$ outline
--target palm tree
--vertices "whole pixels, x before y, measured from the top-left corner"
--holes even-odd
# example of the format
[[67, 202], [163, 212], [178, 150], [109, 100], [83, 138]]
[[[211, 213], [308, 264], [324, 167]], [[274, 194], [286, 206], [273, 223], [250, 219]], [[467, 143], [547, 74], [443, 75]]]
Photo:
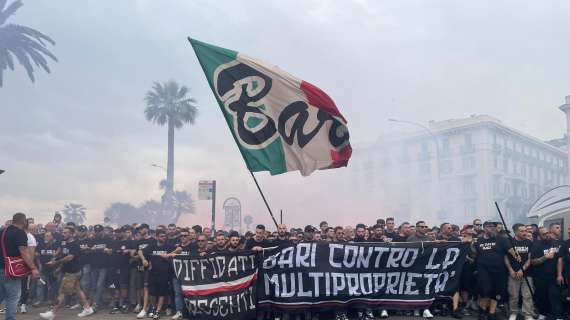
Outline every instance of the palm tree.
[[16, 12], [23, 4], [21, 0], [16, 0], [6, 7], [7, 0], [0, 0], [0, 88], [3, 84], [3, 72], [8, 68], [14, 71], [14, 56], [18, 61], [26, 70], [28, 76], [33, 83], [35, 80], [33, 63], [36, 67], [40, 67], [47, 72], [51, 73], [47, 63], [46, 56], [50, 58], [54, 61], [58, 61], [56, 57], [47, 48], [46, 42], [55, 45], [55, 42], [48, 36], [34, 29], [24, 26], [16, 24], [6, 24], [7, 19]]
[[110, 205], [110, 207], [105, 210], [104, 214], [105, 218], [109, 218], [109, 222], [117, 224], [119, 226], [139, 221], [140, 218], [136, 207], [128, 203], [115, 202]]
[[86, 219], [86, 212], [85, 214], [86, 209], [83, 205], [79, 204], [71, 203], [67, 203], [62, 211], [62, 213], [64, 217], [64, 221], [67, 222], [72, 222], [76, 224], [76, 225], [80, 225], [84, 223]]
[[187, 123], [194, 124], [198, 111], [195, 99], [189, 96], [189, 89], [185, 86], [180, 86], [176, 81], [169, 81], [162, 83], [155, 82], [151, 90], [145, 95], [146, 107], [144, 111], [147, 120], [161, 126], [167, 125], [168, 129], [168, 151], [167, 174], [164, 199], [170, 202], [172, 198], [174, 177], [174, 130], [182, 128]]

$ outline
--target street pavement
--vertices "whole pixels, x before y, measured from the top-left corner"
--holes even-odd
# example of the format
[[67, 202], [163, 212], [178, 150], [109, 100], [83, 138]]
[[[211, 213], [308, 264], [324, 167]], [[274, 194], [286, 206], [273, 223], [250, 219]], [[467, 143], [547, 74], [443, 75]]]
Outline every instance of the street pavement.
[[[113, 319], [124, 320], [136, 320], [136, 315], [132, 313], [130, 314], [109, 314], [109, 310], [102, 310], [89, 317], [85, 318], [91, 320], [109, 320]], [[38, 314], [45, 311], [45, 308], [32, 308], [30, 307], [27, 314], [18, 314], [17, 317], [18, 320], [35, 320], [40, 319]], [[73, 310], [63, 309], [57, 314], [56, 320], [63, 319], [78, 319], [77, 314], [82, 310]], [[420, 317], [412, 317], [392, 316], [388, 319], [423, 319]], [[454, 318], [448, 317], [434, 317], [434, 319], [452, 319]], [[467, 317], [462, 318], [466, 320], [472, 320], [477, 318], [470, 316]], [[164, 316], [164, 315], [160, 318], [163, 320], [170, 320], [170, 317]], [[318, 319], [321, 320], [333, 320], [331, 319]]]

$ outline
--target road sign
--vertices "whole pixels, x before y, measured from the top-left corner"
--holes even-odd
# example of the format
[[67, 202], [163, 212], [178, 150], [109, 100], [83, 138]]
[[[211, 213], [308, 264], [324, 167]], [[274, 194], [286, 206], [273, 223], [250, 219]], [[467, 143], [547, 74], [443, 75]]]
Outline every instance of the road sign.
[[201, 200], [211, 200], [213, 199], [213, 195], [215, 191], [215, 180], [201, 180], [199, 182], [198, 199]]

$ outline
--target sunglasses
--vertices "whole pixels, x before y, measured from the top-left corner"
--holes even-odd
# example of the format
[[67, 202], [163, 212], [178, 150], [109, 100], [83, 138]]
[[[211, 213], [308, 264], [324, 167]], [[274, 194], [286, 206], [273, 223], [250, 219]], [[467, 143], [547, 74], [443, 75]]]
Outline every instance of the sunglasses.
[[481, 226], [483, 224], [475, 224], [475, 226]]

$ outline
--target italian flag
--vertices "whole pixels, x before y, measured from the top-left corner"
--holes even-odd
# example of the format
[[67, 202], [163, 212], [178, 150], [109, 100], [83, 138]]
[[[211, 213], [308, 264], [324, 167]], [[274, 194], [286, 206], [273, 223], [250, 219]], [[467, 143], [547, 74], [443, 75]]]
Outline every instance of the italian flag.
[[325, 92], [308, 82], [297, 78], [278, 68], [237, 52], [188, 38], [191, 44], [227, 123], [249, 170], [253, 172], [268, 171], [273, 175], [291, 171], [299, 171], [304, 177], [319, 169], [327, 169], [347, 166], [352, 150], [350, 145], [346, 119], [341, 114], [333, 101]]

